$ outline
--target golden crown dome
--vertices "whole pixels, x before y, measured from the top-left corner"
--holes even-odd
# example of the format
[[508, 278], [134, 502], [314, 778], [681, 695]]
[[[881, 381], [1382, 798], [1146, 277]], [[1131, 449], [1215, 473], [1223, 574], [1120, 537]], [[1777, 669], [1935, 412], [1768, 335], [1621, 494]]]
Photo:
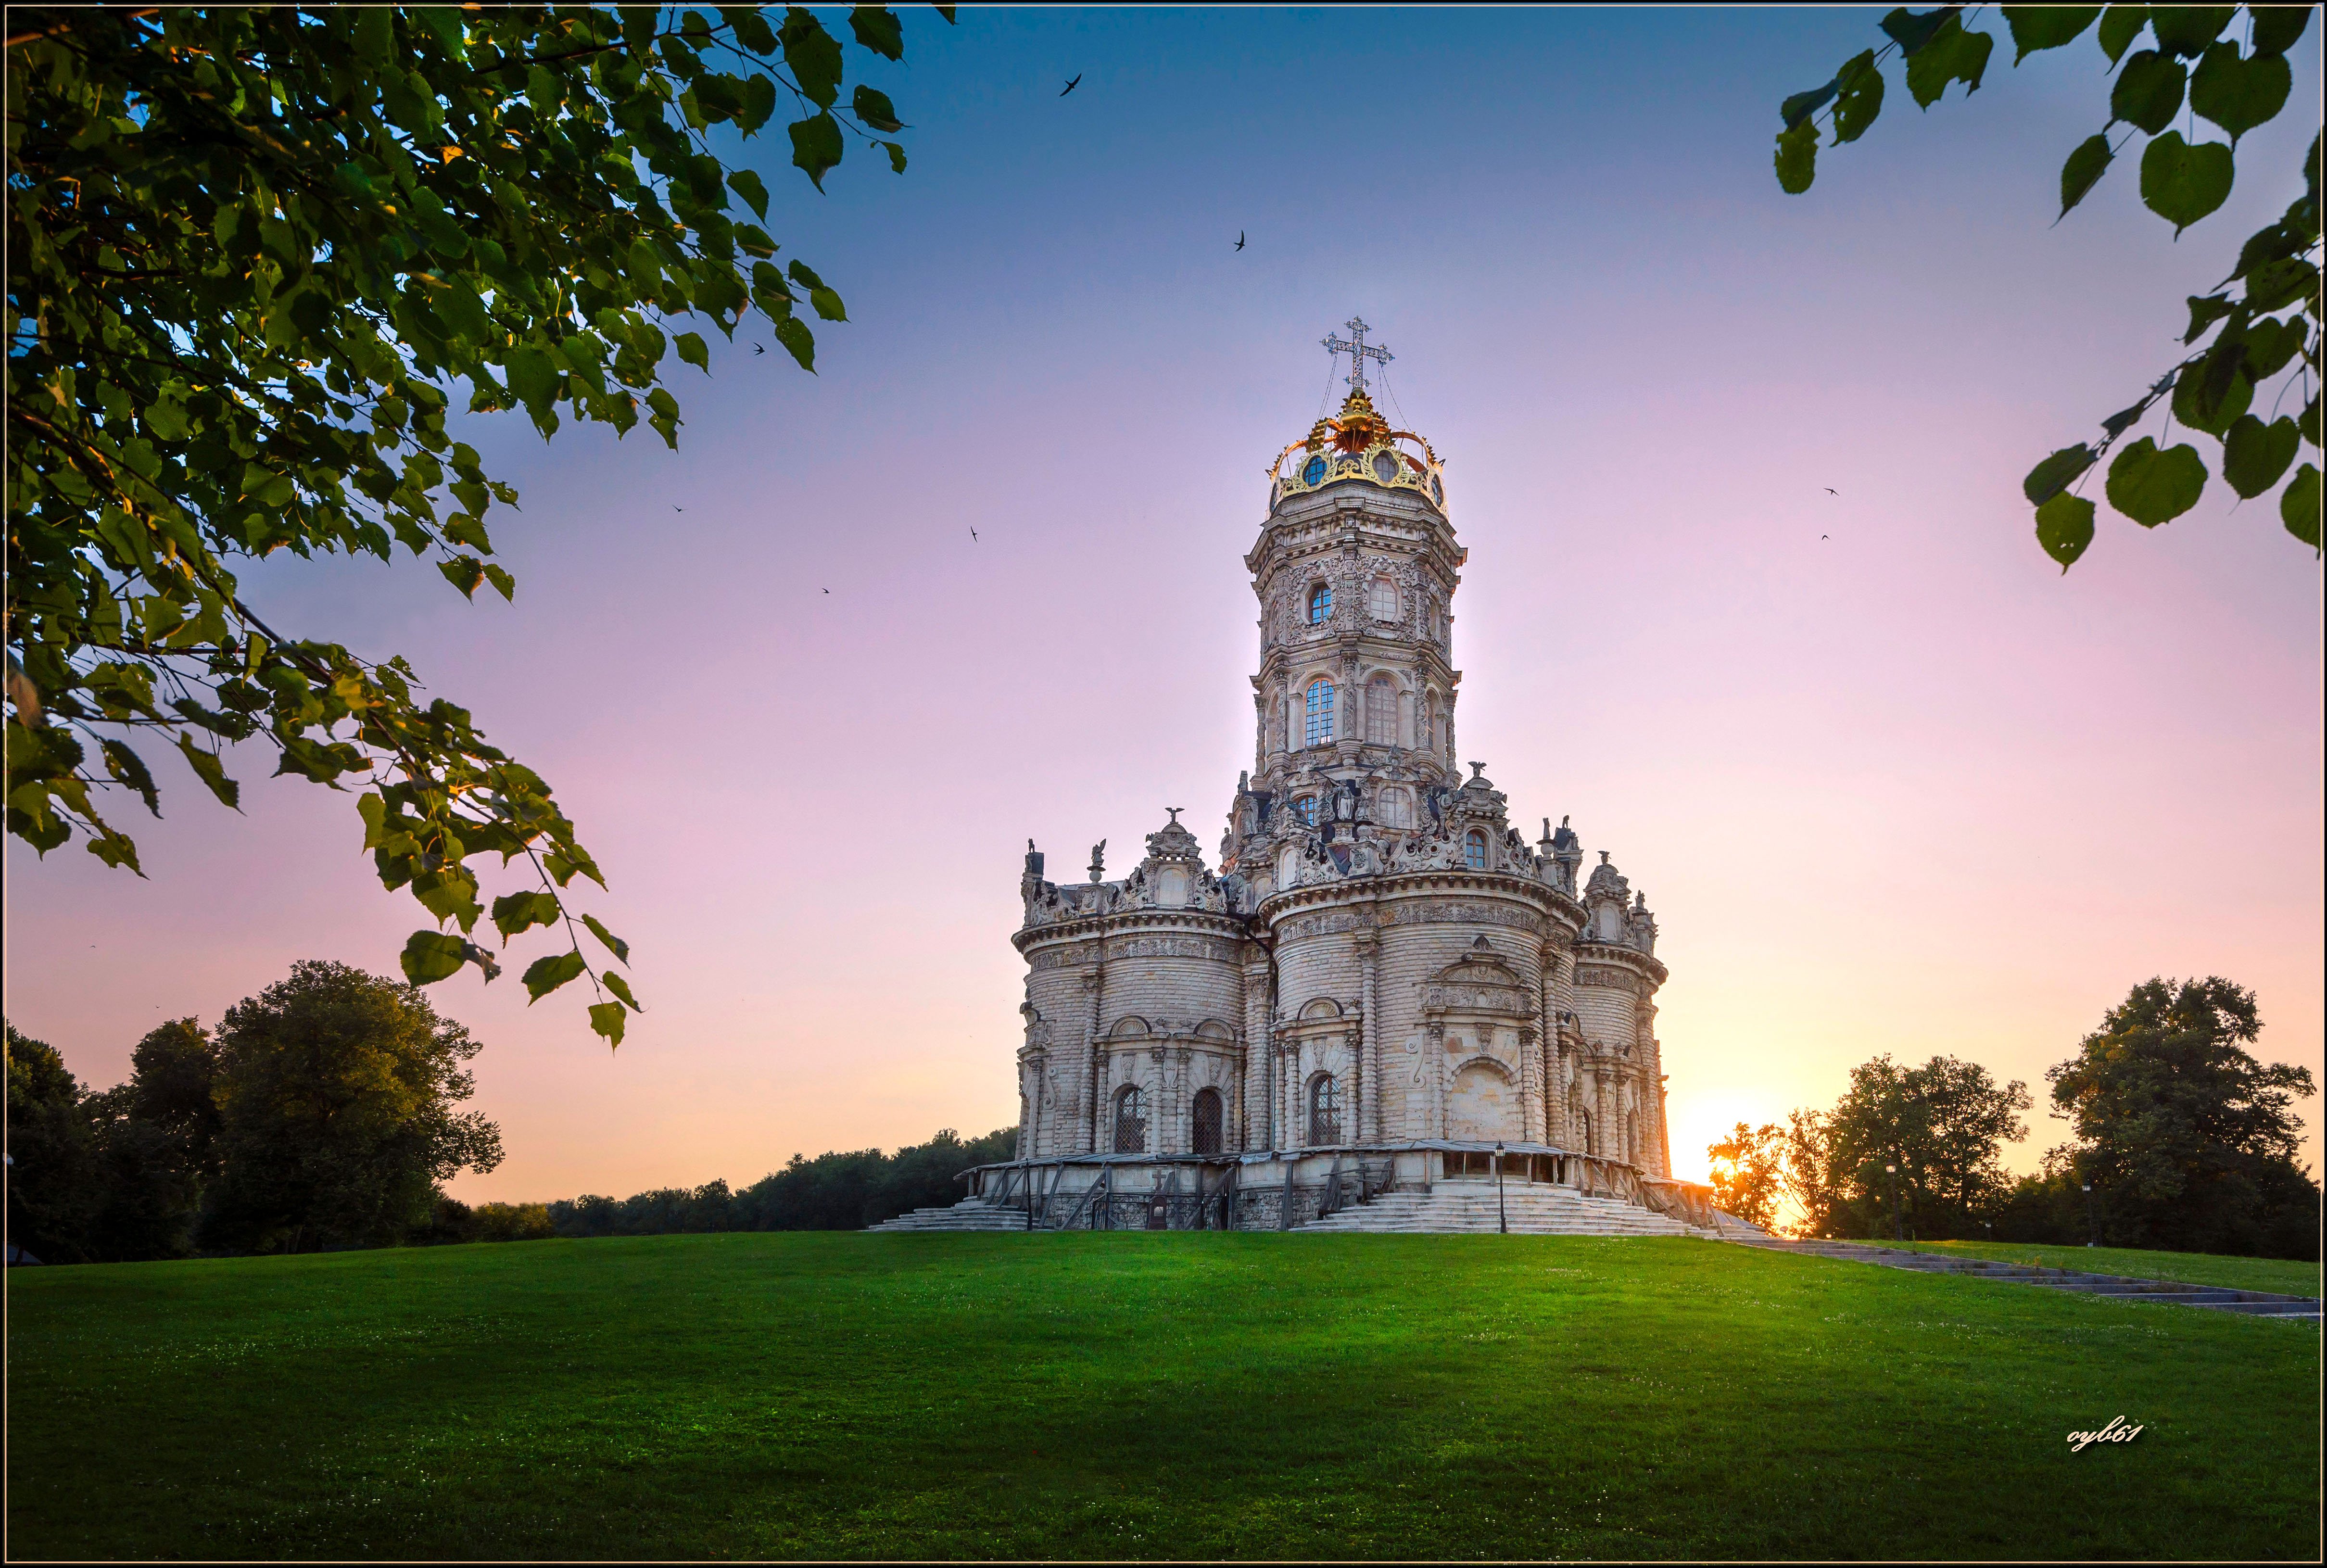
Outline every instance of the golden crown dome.
[[1285, 499], [1350, 481], [1416, 492], [1443, 512], [1444, 505], [1443, 465], [1428, 441], [1411, 432], [1394, 429], [1361, 388], [1352, 389], [1337, 416], [1318, 421], [1305, 438], [1287, 445], [1269, 469], [1272, 509]]

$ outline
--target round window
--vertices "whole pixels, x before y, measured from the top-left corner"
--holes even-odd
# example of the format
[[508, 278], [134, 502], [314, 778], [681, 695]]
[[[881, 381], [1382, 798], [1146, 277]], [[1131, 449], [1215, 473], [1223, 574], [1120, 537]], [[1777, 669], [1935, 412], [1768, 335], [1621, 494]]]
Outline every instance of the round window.
[[1301, 478], [1305, 484], [1314, 486], [1325, 477], [1328, 464], [1322, 456], [1312, 456], [1301, 470]]
[[1388, 452], [1377, 453], [1372, 461], [1372, 467], [1376, 477], [1380, 483], [1387, 485], [1393, 483], [1397, 476], [1397, 464], [1395, 458]]

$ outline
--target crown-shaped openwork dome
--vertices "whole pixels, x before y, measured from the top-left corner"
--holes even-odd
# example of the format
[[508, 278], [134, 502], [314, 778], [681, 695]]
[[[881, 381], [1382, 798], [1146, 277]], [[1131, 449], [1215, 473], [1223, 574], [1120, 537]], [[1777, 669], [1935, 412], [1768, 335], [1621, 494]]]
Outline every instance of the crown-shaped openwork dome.
[[1395, 430], [1374, 407], [1364, 389], [1352, 390], [1337, 416], [1319, 421], [1305, 438], [1286, 447], [1270, 469], [1272, 509], [1287, 497], [1351, 481], [1416, 491], [1443, 511], [1444, 505], [1443, 466], [1427, 441], [1412, 432]]

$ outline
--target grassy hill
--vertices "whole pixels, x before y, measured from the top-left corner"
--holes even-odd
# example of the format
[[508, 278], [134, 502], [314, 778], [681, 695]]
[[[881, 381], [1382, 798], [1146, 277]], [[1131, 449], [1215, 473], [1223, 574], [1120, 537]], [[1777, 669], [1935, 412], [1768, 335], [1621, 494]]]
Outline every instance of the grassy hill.
[[[2088, 1299], [1685, 1240], [1182, 1234], [903, 1236], [794, 1233], [658, 1237], [8, 1272], [9, 1545], [12, 1557], [285, 1556], [2118, 1556], [2315, 1558], [2318, 1549], [2320, 1331], [2313, 1326]], [[2121, 1417], [2145, 1426], [2137, 1441], [2070, 1452], [2064, 1434]]]
[[2322, 1265], [2313, 1262], [2108, 1247], [2090, 1247], [2000, 1242], [1894, 1242], [1876, 1238], [1874, 1245], [2071, 1270], [2317, 1298], [2322, 1292]]

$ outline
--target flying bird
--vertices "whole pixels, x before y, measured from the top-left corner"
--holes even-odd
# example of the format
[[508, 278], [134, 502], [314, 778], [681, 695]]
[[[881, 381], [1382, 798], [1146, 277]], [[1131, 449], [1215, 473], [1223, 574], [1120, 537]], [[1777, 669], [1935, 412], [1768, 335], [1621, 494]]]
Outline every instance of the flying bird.
[[972, 527], [969, 531], [974, 542], [977, 542], [978, 537], [977, 530]]
[[1068, 81], [1059, 96], [1063, 97], [1074, 90], [1081, 79], [1081, 72]]
[[1820, 537], [1822, 541], [1827, 541], [1829, 539], [1829, 536], [1823, 534]]
[[1825, 487], [1828, 495], [1836, 495], [1838, 499], [1838, 492], [1831, 487]]
[[1240, 231], [1238, 238], [1235, 244], [1234, 249], [1239, 251], [1246, 247], [1246, 237], [1244, 231]]
[[828, 595], [830, 592], [828, 588], [825, 588], [820, 591], [825, 594]]
[[683, 513], [684, 508], [674, 505], [674, 511]]
[[758, 355], [762, 355], [766, 352], [764, 345], [754, 342], [753, 346], [754, 353]]

